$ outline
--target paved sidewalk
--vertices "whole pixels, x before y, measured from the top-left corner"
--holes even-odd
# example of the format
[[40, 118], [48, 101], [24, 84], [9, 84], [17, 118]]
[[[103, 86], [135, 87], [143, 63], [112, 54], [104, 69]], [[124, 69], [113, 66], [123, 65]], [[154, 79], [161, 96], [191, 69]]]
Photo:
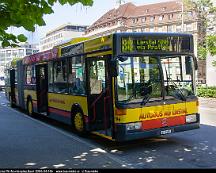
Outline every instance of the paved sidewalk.
[[199, 102], [201, 107], [215, 108], [216, 110], [216, 98], [205, 98], [199, 97]]
[[127, 168], [132, 167], [124, 162], [100, 145], [92, 143], [90, 138], [81, 138], [71, 132], [62, 129], [30, 117], [18, 111], [7, 106], [7, 102], [3, 94], [0, 91], [0, 140], [1, 138], [0, 147], [0, 169], [13, 168], [44, 169], [50, 168], [55, 169], [59, 168], [60, 169], [70, 168], [83, 169], [100, 169], [109, 168], [107, 169]]

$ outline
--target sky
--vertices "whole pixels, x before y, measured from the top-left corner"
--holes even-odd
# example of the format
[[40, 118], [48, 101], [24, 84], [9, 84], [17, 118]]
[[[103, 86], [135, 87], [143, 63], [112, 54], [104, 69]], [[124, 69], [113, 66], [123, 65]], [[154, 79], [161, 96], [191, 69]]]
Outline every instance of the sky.
[[[84, 7], [84, 6], [80, 4], [76, 4], [72, 6], [68, 5], [63, 6], [59, 4], [55, 4], [53, 8], [54, 13], [47, 15], [44, 16], [44, 21], [45, 19], [46, 26], [38, 27], [37, 25], [36, 30], [34, 33], [26, 31], [22, 29], [10, 28], [8, 32], [12, 32], [16, 34], [24, 33], [28, 38], [28, 42], [31, 43], [39, 43], [39, 39], [45, 36], [46, 32], [47, 32], [59, 26], [67, 23], [83, 25], [90, 25], [92, 24], [105, 13], [110, 10], [114, 8], [116, 5], [116, 0], [94, 0], [94, 2], [93, 6], [89, 7]], [[135, 4], [136, 5], [141, 5], [159, 2], [172, 1], [170, 0], [125, 0], [125, 2], [131, 2]]]

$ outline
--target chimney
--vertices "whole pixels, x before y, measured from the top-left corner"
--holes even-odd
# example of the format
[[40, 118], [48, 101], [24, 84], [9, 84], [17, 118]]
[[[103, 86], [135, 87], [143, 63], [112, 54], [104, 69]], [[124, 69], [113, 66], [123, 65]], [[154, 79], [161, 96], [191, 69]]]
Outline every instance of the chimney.
[[125, 0], [116, 0], [115, 10], [116, 9], [118, 9], [120, 5], [124, 4], [125, 2]]

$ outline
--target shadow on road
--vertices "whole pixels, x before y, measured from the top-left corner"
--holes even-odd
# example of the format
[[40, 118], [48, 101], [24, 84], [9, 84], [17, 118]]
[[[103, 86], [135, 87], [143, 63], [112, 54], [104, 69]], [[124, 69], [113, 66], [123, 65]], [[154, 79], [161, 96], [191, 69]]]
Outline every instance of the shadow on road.
[[[79, 154], [73, 157], [74, 161], [77, 162], [77, 166], [81, 166], [79, 164], [94, 158], [99, 157], [103, 154], [105, 155], [109, 153], [110, 154], [121, 160], [121, 168], [216, 168], [215, 162], [216, 160], [216, 147], [208, 145], [209, 141], [199, 135], [200, 134], [205, 134], [209, 132], [213, 133], [214, 131], [216, 134], [216, 127], [212, 126], [205, 125], [201, 125], [201, 129], [190, 131], [154, 138], [143, 139], [137, 140], [118, 143], [114, 142], [98, 136], [91, 134], [86, 138], [82, 138], [77, 135], [73, 132], [69, 126], [39, 115], [36, 115], [34, 118], [57, 128], [63, 130], [68, 133], [76, 136], [89, 143], [95, 145], [93, 149]], [[107, 161], [107, 164], [102, 165], [103, 168], [109, 168], [112, 163]]]

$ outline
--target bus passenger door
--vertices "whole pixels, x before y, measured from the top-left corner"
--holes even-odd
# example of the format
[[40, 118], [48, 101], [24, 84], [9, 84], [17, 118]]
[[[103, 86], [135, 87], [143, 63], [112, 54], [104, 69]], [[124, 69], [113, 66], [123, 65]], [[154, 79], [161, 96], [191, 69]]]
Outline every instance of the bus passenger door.
[[89, 58], [87, 61], [87, 71], [88, 71], [87, 75], [88, 89], [88, 107], [90, 127], [91, 130], [101, 130], [107, 134], [111, 135], [111, 130], [110, 132], [112, 116], [111, 118], [112, 113], [111, 84], [111, 79], [108, 72], [108, 60], [103, 58]]
[[37, 85], [36, 83], [37, 97], [37, 102], [38, 112], [41, 113], [47, 113], [48, 103], [48, 73], [47, 75], [48, 68], [47, 64], [43, 64], [41, 65], [36, 65], [36, 77]]

